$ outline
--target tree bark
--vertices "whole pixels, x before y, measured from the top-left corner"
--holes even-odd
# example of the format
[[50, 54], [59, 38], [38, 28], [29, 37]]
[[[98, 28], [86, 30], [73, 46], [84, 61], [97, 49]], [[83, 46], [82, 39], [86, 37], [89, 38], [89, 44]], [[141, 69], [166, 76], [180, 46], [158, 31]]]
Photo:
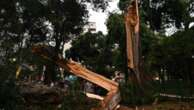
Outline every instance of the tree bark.
[[126, 38], [126, 45], [128, 68], [132, 70], [134, 73], [136, 77], [138, 83], [141, 85], [140, 66], [140, 51], [141, 45], [140, 47], [141, 42], [139, 34], [139, 18], [138, 5], [137, 0], [136, 0], [132, 2], [127, 9], [127, 12], [125, 14], [125, 24], [127, 37]]

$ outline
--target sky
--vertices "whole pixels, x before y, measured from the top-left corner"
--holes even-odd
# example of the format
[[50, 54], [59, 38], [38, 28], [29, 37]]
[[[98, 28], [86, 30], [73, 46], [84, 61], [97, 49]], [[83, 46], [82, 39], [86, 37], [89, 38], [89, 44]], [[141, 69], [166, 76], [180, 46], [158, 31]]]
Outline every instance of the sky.
[[108, 13], [111, 12], [115, 11], [119, 11], [118, 7], [117, 6], [117, 5], [119, 1], [120, 0], [111, 0], [113, 1], [109, 3], [108, 9], [104, 12], [99, 12], [101, 11], [97, 12], [91, 9], [89, 9], [89, 21], [92, 22], [96, 22], [97, 33], [99, 31], [101, 31], [105, 34], [107, 34], [107, 31], [106, 24], [105, 24], [108, 17]]
[[[106, 11], [104, 12], [97, 12], [91, 9], [89, 9], [89, 21], [92, 22], [96, 22], [96, 31], [99, 32], [97, 31], [101, 31], [104, 33], [102, 34], [107, 34], [107, 31], [106, 24], [105, 24], [108, 17], [108, 13], [111, 12], [115, 11], [119, 11], [118, 7], [117, 6], [117, 5], [119, 1], [120, 0], [112, 0], [112, 2], [110, 2], [108, 7]], [[71, 46], [71, 41], [67, 43], [64, 45], [64, 51], [70, 48]]]

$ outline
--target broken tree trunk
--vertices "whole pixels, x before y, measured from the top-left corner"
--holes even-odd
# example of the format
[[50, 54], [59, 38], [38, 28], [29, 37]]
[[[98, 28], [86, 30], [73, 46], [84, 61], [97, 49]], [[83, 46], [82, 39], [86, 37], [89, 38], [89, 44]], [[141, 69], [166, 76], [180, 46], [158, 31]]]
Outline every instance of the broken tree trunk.
[[141, 45], [140, 47], [141, 42], [139, 34], [139, 17], [138, 4], [137, 0], [135, 0], [131, 2], [131, 3], [128, 7], [126, 11], [124, 16], [125, 18], [126, 37], [126, 48], [127, 56], [128, 68], [132, 70], [133, 70], [134, 74], [135, 72], [136, 78], [139, 84], [141, 84], [141, 79], [140, 74], [141, 76], [140, 69], [140, 53]]
[[38, 54], [46, 59], [47, 59], [54, 62], [59, 66], [65, 69], [75, 75], [82, 78], [87, 80], [107, 90], [108, 92], [108, 93], [101, 102], [100, 106], [101, 107], [94, 110], [112, 110], [116, 108], [119, 103], [121, 99], [120, 96], [119, 87], [118, 83], [115, 82], [111, 80], [106, 78], [106, 77], [100, 75], [89, 70], [78, 63], [74, 61], [70, 60], [60, 59], [62, 58], [57, 57], [57, 55], [53, 55], [53, 57], [48, 56], [53, 53], [50, 53], [49, 51], [48, 46], [43, 46], [39, 45], [32, 48], [32, 52]]

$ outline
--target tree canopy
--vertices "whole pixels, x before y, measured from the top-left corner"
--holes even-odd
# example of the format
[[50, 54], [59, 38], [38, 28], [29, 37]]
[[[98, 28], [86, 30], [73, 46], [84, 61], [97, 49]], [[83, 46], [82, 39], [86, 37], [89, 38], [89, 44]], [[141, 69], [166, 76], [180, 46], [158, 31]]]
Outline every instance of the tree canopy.
[[[189, 28], [190, 22], [191, 24], [194, 20], [192, 15], [194, 7], [194, 1], [192, 0], [152, 0], [141, 0], [139, 3], [140, 7], [141, 19], [141, 21], [149, 25], [152, 30], [160, 31], [165, 29], [166, 28], [174, 26], [175, 27], [179, 29], [188, 28]], [[124, 11], [130, 2], [132, 0], [120, 0], [119, 5], [120, 9]]]

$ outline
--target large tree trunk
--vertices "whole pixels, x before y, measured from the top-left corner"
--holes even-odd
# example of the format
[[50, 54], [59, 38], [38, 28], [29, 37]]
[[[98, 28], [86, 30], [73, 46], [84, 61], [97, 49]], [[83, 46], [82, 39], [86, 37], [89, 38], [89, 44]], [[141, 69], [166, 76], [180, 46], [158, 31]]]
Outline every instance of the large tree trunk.
[[132, 2], [127, 9], [126, 13], [125, 14], [125, 24], [127, 37], [126, 40], [127, 54], [128, 68], [133, 71], [139, 84], [141, 84], [140, 62], [140, 57], [141, 57], [140, 53], [141, 45], [140, 47], [141, 42], [139, 34], [139, 18], [138, 5], [137, 0], [136, 0]]

